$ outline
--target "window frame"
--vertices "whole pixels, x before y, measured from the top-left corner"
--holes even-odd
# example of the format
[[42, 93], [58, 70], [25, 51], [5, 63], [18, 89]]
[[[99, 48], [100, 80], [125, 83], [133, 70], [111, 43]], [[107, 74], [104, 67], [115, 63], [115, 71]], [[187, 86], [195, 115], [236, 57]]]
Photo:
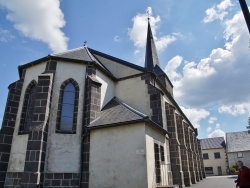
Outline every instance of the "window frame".
[[[221, 159], [221, 155], [220, 152], [214, 152], [214, 158], [217, 159]], [[219, 154], [219, 157], [216, 157], [216, 154]]]
[[[61, 84], [59, 97], [58, 104], [57, 116], [56, 129], [56, 133], [67, 134], [76, 134], [77, 122], [77, 118], [79, 102], [79, 87], [78, 83], [72, 78], [69, 78]], [[63, 103], [63, 98], [64, 90], [69, 83], [70, 85], [70, 83], [74, 86], [75, 90], [74, 103], [73, 118], [73, 122], [71, 131], [67, 130], [62, 130], [60, 129], [61, 123]]]
[[[214, 174], [213, 169], [213, 167], [204, 167], [205, 173], [208, 174]], [[207, 168], [211, 168], [211, 170], [207, 170]], [[211, 173], [208, 173], [208, 171], [211, 171]]]
[[[202, 154], [203, 160], [208, 160], [209, 158], [209, 154], [208, 153], [204, 153]], [[207, 155], [207, 158], [204, 158], [204, 155]]]
[[[36, 87], [35, 90], [34, 95], [36, 95], [37, 86], [37, 82], [34, 80], [32, 80], [27, 87], [25, 91], [22, 107], [21, 119], [20, 120], [19, 129], [18, 133], [19, 135], [24, 134], [28, 134], [29, 130], [29, 128], [27, 126], [27, 120], [26, 122], [27, 117], [27, 113], [29, 109], [30, 105], [29, 107], [30, 97], [30, 93], [34, 87]], [[33, 99], [33, 110], [34, 110], [35, 100], [35, 96]], [[32, 110], [31, 121], [32, 122], [33, 115], [34, 111], [33, 112]]]
[[[244, 152], [237, 152], [237, 158], [244, 158], [243, 153]], [[241, 156], [238, 155], [241, 154]]]

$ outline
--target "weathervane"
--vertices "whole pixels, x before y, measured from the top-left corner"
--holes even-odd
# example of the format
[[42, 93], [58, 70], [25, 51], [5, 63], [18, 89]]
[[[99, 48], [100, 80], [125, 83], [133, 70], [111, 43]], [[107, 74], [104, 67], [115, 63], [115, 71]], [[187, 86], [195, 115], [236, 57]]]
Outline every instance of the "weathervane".
[[148, 21], [150, 21], [150, 13], [148, 8], [147, 13], [148, 17]]
[[84, 44], [85, 47], [87, 43], [87, 42], [85, 39]]

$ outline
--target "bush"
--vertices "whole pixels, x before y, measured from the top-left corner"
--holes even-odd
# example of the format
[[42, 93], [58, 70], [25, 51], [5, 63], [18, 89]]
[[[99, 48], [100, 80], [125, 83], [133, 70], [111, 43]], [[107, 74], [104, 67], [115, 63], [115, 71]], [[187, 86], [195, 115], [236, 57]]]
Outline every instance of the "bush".
[[239, 167], [237, 163], [235, 163], [232, 168], [235, 168], [236, 171], [240, 170], [239, 169]]
[[236, 169], [234, 168], [230, 168], [230, 171], [234, 173], [236, 172]]

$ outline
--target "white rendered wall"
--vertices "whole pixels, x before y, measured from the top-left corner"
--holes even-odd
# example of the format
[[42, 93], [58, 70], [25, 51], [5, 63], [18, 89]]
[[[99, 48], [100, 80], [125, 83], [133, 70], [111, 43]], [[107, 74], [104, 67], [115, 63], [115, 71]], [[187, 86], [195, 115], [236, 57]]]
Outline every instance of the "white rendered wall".
[[139, 123], [137, 124], [133, 124], [107, 128], [95, 130], [91, 130], [90, 135], [90, 164], [89, 168], [90, 172], [89, 188], [95, 188], [99, 187], [106, 188], [147, 188], [147, 179], [146, 156], [142, 151], [145, 151], [146, 148], [145, 143], [145, 127], [144, 123]]
[[154, 147], [154, 143], [155, 143], [164, 147], [165, 161], [165, 162], [161, 164], [161, 173], [162, 185], [168, 185], [168, 169], [166, 163], [167, 165], [167, 156], [168, 154], [166, 148], [166, 139], [165, 134], [162, 133], [152, 128], [153, 127], [146, 126], [146, 152], [147, 164], [148, 188], [152, 188], [156, 187], [155, 168], [155, 164]]
[[98, 81], [102, 83], [101, 90], [101, 108], [104, 107], [114, 96], [115, 90], [114, 86], [115, 87], [114, 81], [100, 71], [98, 70], [96, 70], [96, 77]]
[[15, 125], [15, 129], [14, 131], [12, 144], [9, 162], [8, 167], [8, 172], [23, 172], [24, 168], [26, 153], [28, 138], [28, 134], [24, 135], [18, 135], [18, 133], [20, 122], [23, 104], [26, 89], [32, 80], [38, 81], [38, 75], [45, 71], [46, 64], [45, 62], [28, 68], [26, 71], [25, 77], [21, 94], [20, 101], [18, 109], [17, 117]]
[[150, 97], [148, 93], [148, 90], [147, 85], [144, 80], [141, 80], [141, 77], [134, 77], [136, 78], [132, 78], [124, 80], [117, 82], [115, 90], [115, 96], [116, 96], [127, 104], [134, 108], [135, 109], [149, 116], [149, 118], [152, 114], [152, 111], [150, 107]]
[[[80, 159], [81, 137], [81, 131], [83, 108], [84, 94], [85, 80], [86, 66], [82, 64], [71, 63], [63, 62], [58, 62], [57, 65], [54, 81], [52, 100], [50, 115], [50, 121], [48, 135], [46, 161], [46, 166], [45, 170], [48, 172], [69, 173], [79, 173], [80, 169]], [[77, 123], [76, 134], [65, 134], [55, 133], [57, 113], [59, 97], [60, 88], [62, 83], [69, 78], [73, 78], [77, 82], [79, 86], [79, 99], [78, 110]]]
[[244, 151], [240, 153], [244, 154], [243, 155], [243, 157], [238, 158], [238, 157], [237, 153], [239, 152], [231, 152], [227, 154], [228, 156], [228, 158], [229, 168], [233, 168], [231, 167], [240, 160], [241, 161], [245, 164], [244, 165], [250, 168], [250, 151]]
[[[221, 166], [222, 171], [222, 175], [226, 175], [227, 173], [227, 167], [226, 156], [225, 149], [221, 148], [216, 148], [218, 149], [214, 149], [202, 150], [202, 153], [208, 153], [209, 157], [209, 159], [203, 159], [204, 163], [204, 167], [213, 167], [213, 173], [215, 173], [210, 175], [218, 175], [218, 166]], [[216, 152], [220, 152], [220, 154], [221, 158], [219, 159], [215, 159], [214, 154]], [[209, 175], [211, 174], [206, 174]]]
[[96, 56], [98, 60], [99, 59], [103, 65], [109, 69], [109, 70], [116, 78], [120, 78], [129, 76], [142, 73], [142, 71], [138, 71], [137, 69], [131, 68], [127, 66], [121, 64], [111, 60], [107, 59], [95, 54], [95, 58]]

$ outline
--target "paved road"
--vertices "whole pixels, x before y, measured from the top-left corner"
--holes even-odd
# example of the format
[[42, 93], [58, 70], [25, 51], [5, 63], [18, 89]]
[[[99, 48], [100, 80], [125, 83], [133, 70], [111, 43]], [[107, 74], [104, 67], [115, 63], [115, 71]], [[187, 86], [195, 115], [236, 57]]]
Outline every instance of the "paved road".
[[234, 180], [238, 179], [237, 178], [237, 176], [233, 175], [229, 175], [231, 176], [211, 176], [204, 179], [196, 184], [191, 186], [190, 188], [235, 188], [235, 185]]

